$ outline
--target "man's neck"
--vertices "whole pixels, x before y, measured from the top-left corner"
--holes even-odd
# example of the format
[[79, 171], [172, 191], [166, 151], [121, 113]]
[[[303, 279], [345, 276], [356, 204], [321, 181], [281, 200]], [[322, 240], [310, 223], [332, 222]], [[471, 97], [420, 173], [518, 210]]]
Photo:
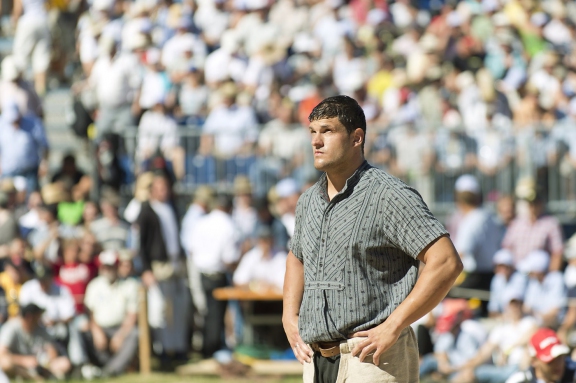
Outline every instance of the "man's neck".
[[339, 168], [332, 171], [326, 171], [327, 179], [327, 190], [330, 200], [343, 189], [346, 184], [346, 182], [364, 162], [364, 156], [359, 156], [344, 167]]

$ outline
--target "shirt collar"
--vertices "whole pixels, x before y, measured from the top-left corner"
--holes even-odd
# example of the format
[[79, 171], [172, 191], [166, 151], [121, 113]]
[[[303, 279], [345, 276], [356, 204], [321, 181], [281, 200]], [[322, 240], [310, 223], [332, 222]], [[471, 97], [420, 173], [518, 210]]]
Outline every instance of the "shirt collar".
[[[333, 202], [339, 195], [345, 195], [349, 190], [353, 190], [354, 187], [360, 180], [365, 171], [371, 168], [371, 167], [365, 159], [363, 162], [356, 170], [346, 181], [345, 185], [341, 191], [336, 194], [332, 200]], [[319, 189], [318, 191], [321, 197], [327, 201], [330, 201], [327, 190], [327, 177], [326, 173], [323, 173], [319, 181]]]

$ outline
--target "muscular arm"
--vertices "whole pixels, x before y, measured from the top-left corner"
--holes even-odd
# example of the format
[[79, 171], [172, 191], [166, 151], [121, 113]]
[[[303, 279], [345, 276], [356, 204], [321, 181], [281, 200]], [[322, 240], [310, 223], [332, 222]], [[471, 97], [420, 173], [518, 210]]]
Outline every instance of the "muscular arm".
[[412, 291], [407, 297], [383, 323], [376, 327], [366, 331], [362, 331], [352, 335], [358, 337], [367, 337], [367, 339], [357, 345], [352, 352], [353, 356], [358, 355], [362, 361], [369, 353], [374, 352], [373, 359], [376, 365], [379, 361], [379, 356], [396, 342], [402, 330], [432, 310], [446, 295], [463, 268], [461, 260], [450, 239], [445, 236], [435, 241], [421, 252], [418, 259], [426, 265]]
[[304, 289], [304, 266], [296, 257], [292, 252], [289, 252], [286, 263], [286, 270], [283, 291], [283, 313], [282, 322], [288, 339], [297, 359], [302, 363], [311, 361], [312, 351], [303, 341], [299, 335], [298, 322], [299, 311], [303, 297]]

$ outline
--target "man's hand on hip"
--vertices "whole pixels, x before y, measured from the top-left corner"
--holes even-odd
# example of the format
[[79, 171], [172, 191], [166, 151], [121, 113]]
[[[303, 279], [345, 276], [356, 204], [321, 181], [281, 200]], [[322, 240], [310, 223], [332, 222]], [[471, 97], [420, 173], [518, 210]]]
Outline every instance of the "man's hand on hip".
[[301, 364], [308, 363], [312, 361], [313, 352], [309, 345], [305, 343], [302, 339], [299, 334], [298, 323], [298, 316], [294, 316], [289, 318], [283, 318], [283, 324], [288, 340], [295, 355], [297, 359]]
[[366, 337], [366, 339], [357, 344], [352, 351], [352, 356], [358, 355], [362, 363], [368, 354], [373, 353], [373, 362], [377, 367], [379, 364], [379, 360], [381, 355], [395, 344], [400, 336], [401, 330], [387, 326], [387, 322], [383, 322], [383, 323], [369, 330], [357, 332], [352, 335], [352, 337]]

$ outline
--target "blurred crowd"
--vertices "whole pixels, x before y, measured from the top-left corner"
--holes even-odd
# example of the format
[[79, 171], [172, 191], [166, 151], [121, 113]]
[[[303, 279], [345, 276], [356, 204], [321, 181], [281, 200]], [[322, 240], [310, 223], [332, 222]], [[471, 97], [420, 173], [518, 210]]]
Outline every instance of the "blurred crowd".
[[[458, 381], [502, 382], [538, 359], [529, 353], [531, 336], [539, 326], [553, 327], [564, 344], [576, 348], [576, 311], [570, 299], [576, 297], [576, 238], [566, 239], [557, 218], [544, 214], [552, 176], [568, 179], [574, 175], [576, 144], [573, 124], [576, 117], [575, 2], [558, 0], [394, 1], [370, 0], [17, 0], [0, 11], [11, 16], [1, 25], [4, 36], [14, 34], [12, 53], [2, 58], [0, 71], [0, 370], [9, 376], [61, 378], [72, 373], [87, 378], [116, 375], [133, 368], [138, 345], [137, 316], [139, 287], [145, 286], [154, 354], [167, 366], [187, 360], [193, 347], [204, 357], [230, 361], [230, 350], [241, 341], [241, 308], [213, 298], [213, 290], [230, 284], [258, 291], [279, 291], [282, 287], [287, 244], [294, 229], [296, 200], [317, 176], [311, 163], [306, 120], [313, 107], [330, 94], [348, 94], [359, 101], [369, 123], [366, 153], [368, 160], [417, 187], [427, 202], [456, 202], [456, 212], [445, 222], [466, 267], [457, 286], [486, 301], [449, 299], [415, 325], [419, 338], [423, 376]], [[64, 154], [59, 169], [49, 168], [51, 153], [45, 126], [44, 96], [55, 86], [69, 86], [72, 97], [70, 126], [95, 147], [88, 156], [94, 169], [80, 169], [73, 154]], [[176, 200], [184, 183], [193, 189], [192, 201]], [[566, 189], [576, 191], [576, 182]]]

